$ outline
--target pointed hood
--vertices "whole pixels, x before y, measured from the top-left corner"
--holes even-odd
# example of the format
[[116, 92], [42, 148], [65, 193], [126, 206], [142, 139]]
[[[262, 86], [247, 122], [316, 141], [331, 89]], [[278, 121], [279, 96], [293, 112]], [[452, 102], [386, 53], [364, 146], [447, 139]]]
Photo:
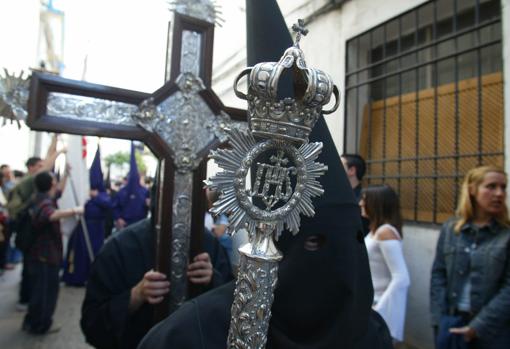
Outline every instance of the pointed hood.
[[[367, 256], [361, 231], [360, 211], [325, 120], [322, 116], [315, 126], [309, 138], [310, 142], [323, 142], [323, 149], [318, 161], [328, 165], [328, 171], [319, 179], [325, 191], [323, 195], [312, 199], [316, 213], [314, 217], [302, 217], [300, 231], [296, 236], [284, 231], [277, 245], [284, 255], [279, 268], [279, 278], [272, 310], [271, 326], [268, 335], [268, 348], [295, 348], [314, 347], [321, 348], [352, 347], [367, 333], [373, 294]], [[293, 43], [285, 21], [275, 0], [247, 0], [247, 57], [249, 67], [261, 62], [276, 62]], [[279, 95], [293, 96], [293, 87], [291, 78], [278, 84]], [[318, 242], [319, 248], [312, 251], [307, 248], [310, 241]]]
[[[293, 45], [292, 39], [279, 7], [275, 0], [246, 0], [246, 12], [247, 16], [246, 20], [247, 30], [247, 66], [253, 66], [261, 62], [278, 62], [285, 50]], [[278, 97], [281, 99], [294, 96], [291, 74], [284, 74], [279, 81], [278, 90]]]
[[105, 188], [103, 180], [103, 175], [101, 167], [101, 162], [100, 149], [98, 145], [98, 147], [89, 172], [90, 185], [90, 189], [94, 189], [104, 193], [105, 189]]
[[131, 142], [130, 166], [130, 169], [128, 175], [128, 180], [126, 186], [127, 190], [130, 194], [134, 193], [141, 187], [140, 182], [140, 178], [137, 166], [135, 154], [136, 150], [135, 147], [134, 142]]
[[111, 164], [109, 164], [107, 170], [107, 172], [106, 177], [104, 181], [105, 189], [110, 190], [111, 190]]

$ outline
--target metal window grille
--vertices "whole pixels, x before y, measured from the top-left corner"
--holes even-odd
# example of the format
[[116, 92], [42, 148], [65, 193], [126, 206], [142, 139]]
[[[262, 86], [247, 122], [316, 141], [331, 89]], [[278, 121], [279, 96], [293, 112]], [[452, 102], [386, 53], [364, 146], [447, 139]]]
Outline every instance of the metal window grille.
[[454, 213], [463, 176], [470, 168], [483, 164], [504, 165], [502, 48], [501, 9], [499, 0], [433, 0], [388, 21], [352, 39], [347, 42], [345, 125], [344, 152], [361, 154], [367, 160], [367, 172], [364, 185], [389, 184], [399, 193], [404, 218], [409, 221], [435, 223], [441, 223]]

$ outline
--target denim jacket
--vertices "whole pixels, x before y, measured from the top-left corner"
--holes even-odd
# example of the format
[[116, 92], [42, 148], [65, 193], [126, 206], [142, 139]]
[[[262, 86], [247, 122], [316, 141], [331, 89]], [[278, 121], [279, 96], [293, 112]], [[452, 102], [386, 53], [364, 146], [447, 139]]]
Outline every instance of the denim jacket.
[[468, 272], [471, 284], [470, 299], [473, 317], [469, 326], [475, 329], [480, 338], [488, 338], [495, 335], [502, 330], [510, 330], [510, 228], [501, 227], [495, 222], [485, 227], [479, 228], [470, 223], [463, 225], [459, 234], [455, 234], [453, 230], [457, 219], [451, 219], [442, 226], [437, 246], [435, 259], [432, 267], [430, 296], [431, 302], [432, 326], [438, 326], [441, 315], [450, 314], [455, 310], [458, 298], [461, 293], [463, 275]]

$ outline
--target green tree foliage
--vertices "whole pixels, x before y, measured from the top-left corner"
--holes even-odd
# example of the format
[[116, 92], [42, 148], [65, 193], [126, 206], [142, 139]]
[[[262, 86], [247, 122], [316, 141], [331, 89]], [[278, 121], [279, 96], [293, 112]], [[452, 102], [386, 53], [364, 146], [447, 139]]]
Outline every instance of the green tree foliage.
[[[125, 165], [129, 165], [130, 157], [130, 153], [128, 152], [119, 151], [109, 155], [104, 158], [105, 163], [107, 167], [112, 166], [110, 165], [121, 167]], [[135, 158], [137, 165], [139, 174], [146, 174], [147, 167], [143, 160], [142, 156], [139, 152], [135, 152]]]

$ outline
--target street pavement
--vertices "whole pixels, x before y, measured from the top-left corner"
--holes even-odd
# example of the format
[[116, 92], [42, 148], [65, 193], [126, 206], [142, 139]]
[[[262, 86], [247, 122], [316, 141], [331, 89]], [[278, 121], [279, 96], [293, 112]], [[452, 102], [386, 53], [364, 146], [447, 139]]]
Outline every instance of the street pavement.
[[55, 322], [62, 325], [62, 329], [57, 333], [45, 335], [31, 335], [21, 331], [21, 324], [25, 313], [16, 310], [17, 297], [21, 271], [21, 267], [19, 263], [14, 270], [6, 271], [0, 278], [0, 348], [11, 349], [88, 349], [93, 348], [86, 344], [82, 333], [79, 326], [80, 312], [81, 305], [84, 295], [84, 288], [67, 287], [61, 284], [57, 308], [54, 317]]

